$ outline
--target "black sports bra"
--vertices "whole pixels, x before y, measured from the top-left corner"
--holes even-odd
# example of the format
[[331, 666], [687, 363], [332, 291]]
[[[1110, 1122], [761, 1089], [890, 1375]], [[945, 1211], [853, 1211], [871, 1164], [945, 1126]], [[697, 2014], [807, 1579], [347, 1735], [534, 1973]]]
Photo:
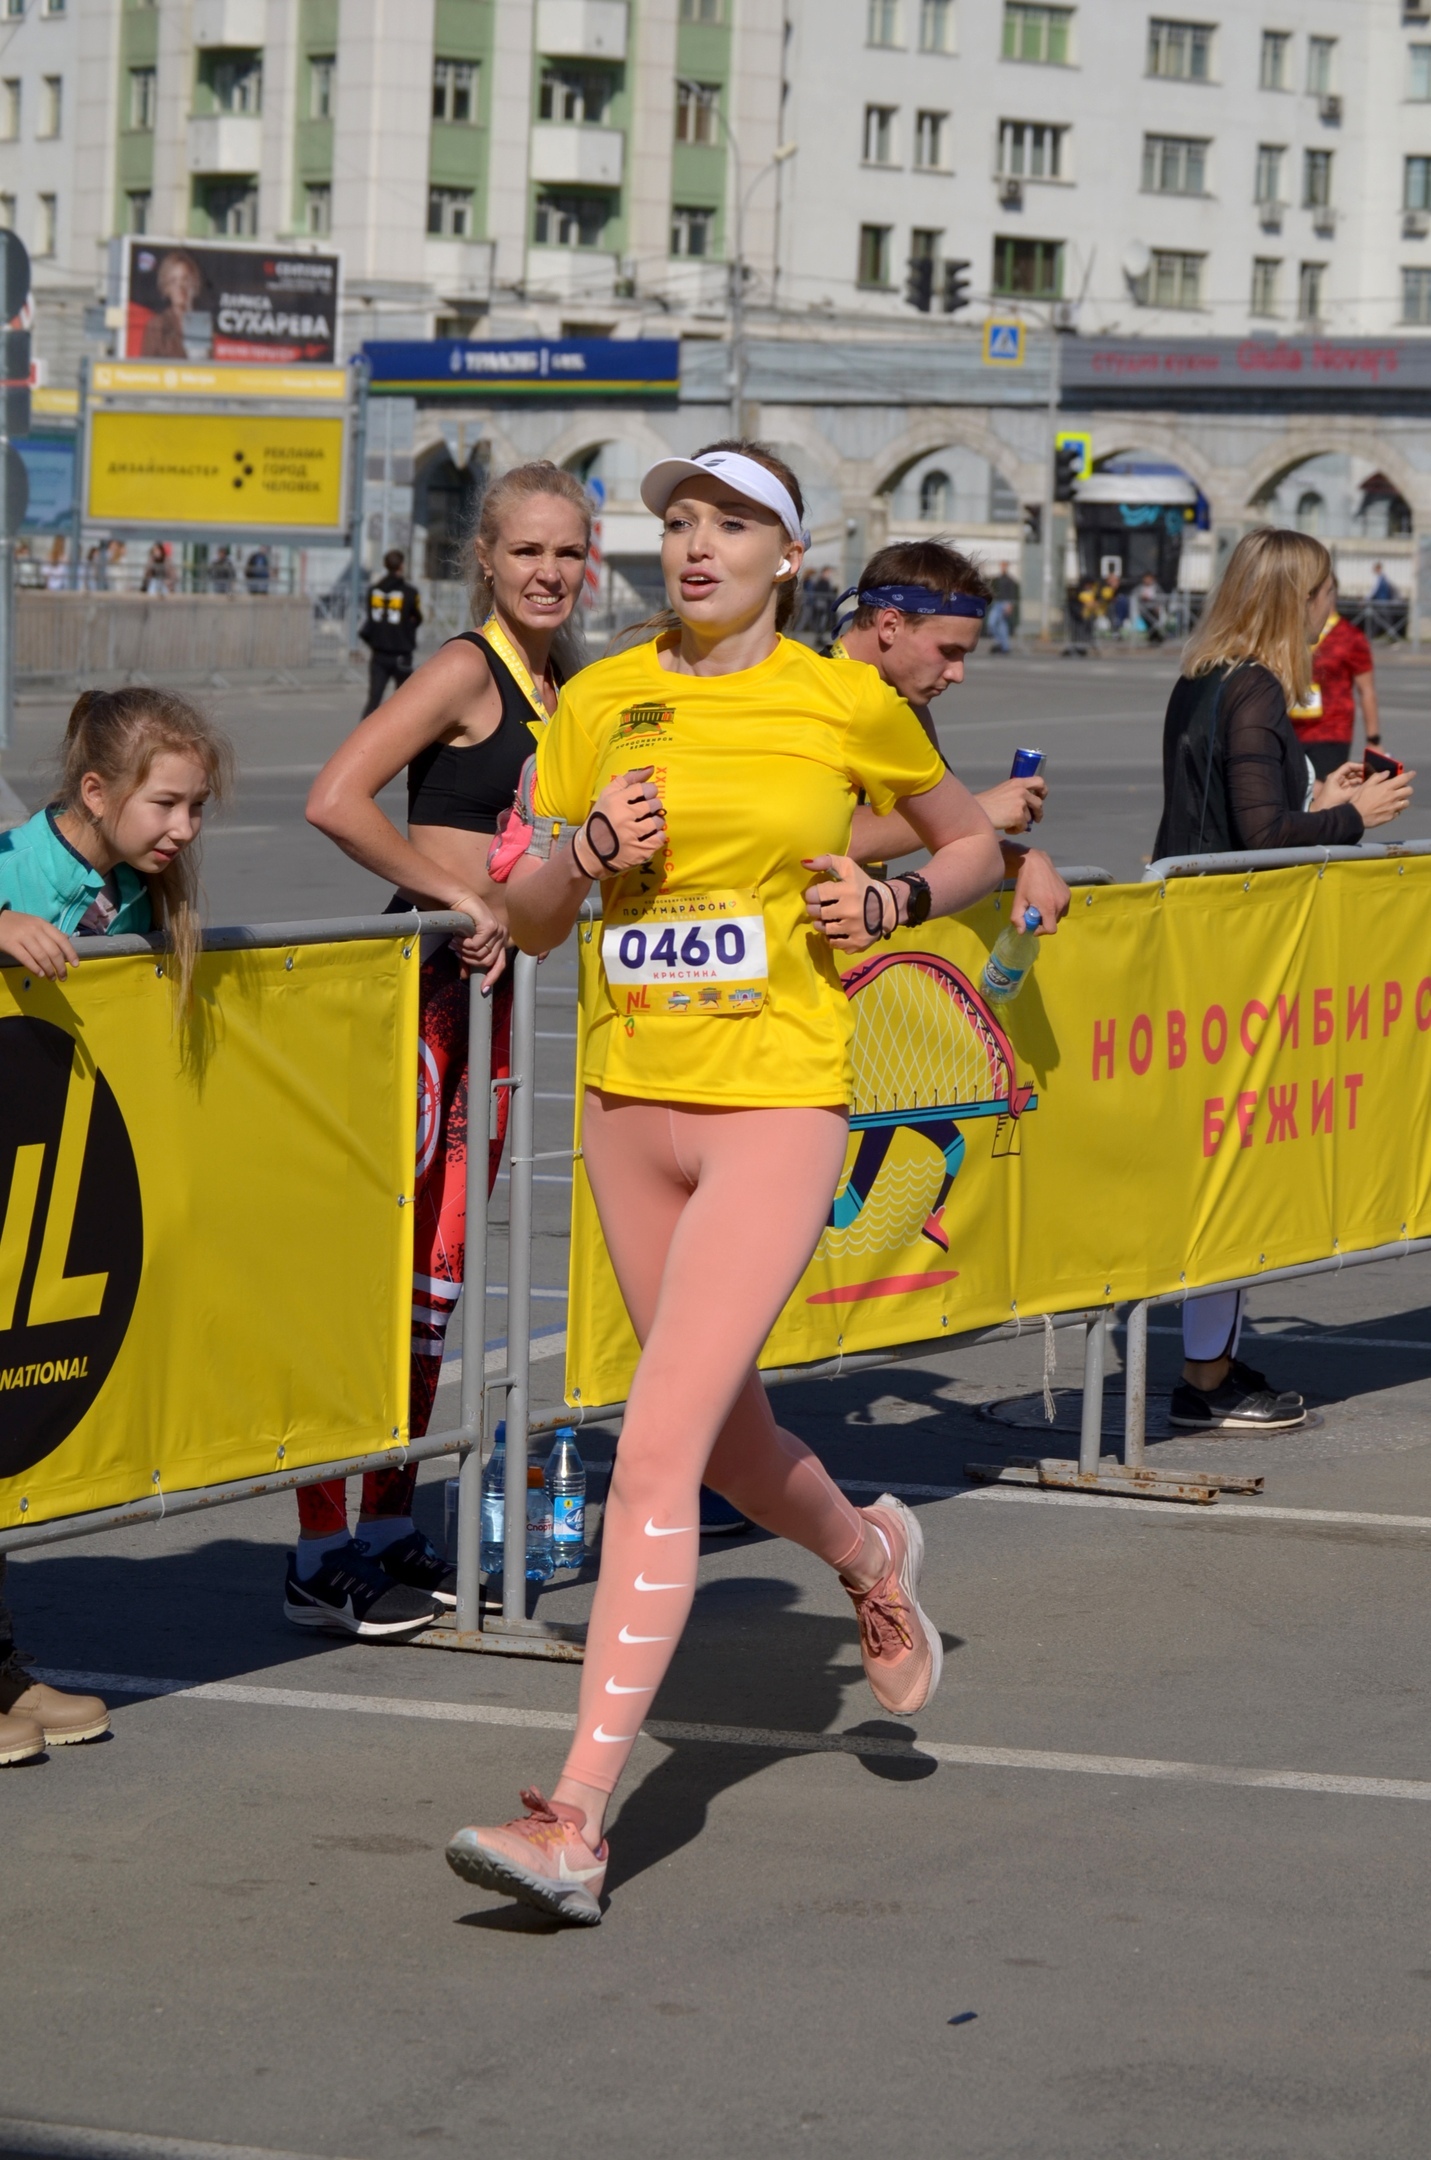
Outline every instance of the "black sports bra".
[[[462, 632], [459, 639], [476, 645], [485, 656], [501, 698], [502, 718], [494, 733], [478, 744], [458, 745], [437, 742], [426, 747], [408, 766], [408, 824], [441, 827], [495, 834], [499, 814], [511, 807], [525, 762], [533, 753], [535, 738], [528, 723], [533, 711], [530, 702], [501, 658], [478, 632]], [[559, 689], [562, 680], [553, 666], [553, 674]]]

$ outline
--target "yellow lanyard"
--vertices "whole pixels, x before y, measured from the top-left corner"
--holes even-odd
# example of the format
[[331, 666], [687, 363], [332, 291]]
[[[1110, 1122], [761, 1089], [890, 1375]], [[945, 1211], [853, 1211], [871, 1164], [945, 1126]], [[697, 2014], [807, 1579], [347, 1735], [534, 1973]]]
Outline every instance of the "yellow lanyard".
[[478, 634], [488, 642], [507, 667], [533, 709], [538, 724], [527, 723], [537, 737], [551, 718], [528, 667], [493, 613], [481, 627]]
[[838, 659], [845, 660], [849, 658], [847, 651], [841, 639], [836, 638], [831, 645], [830, 657]]

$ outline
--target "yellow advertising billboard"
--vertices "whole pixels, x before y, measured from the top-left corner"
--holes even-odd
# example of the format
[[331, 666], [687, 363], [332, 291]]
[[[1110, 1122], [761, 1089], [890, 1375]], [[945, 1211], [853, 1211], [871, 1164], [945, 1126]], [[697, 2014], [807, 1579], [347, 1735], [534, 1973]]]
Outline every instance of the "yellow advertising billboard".
[[97, 523], [153, 526], [168, 533], [186, 527], [273, 532], [286, 527], [339, 532], [344, 522], [345, 421], [339, 416], [318, 416], [96, 409], [91, 413], [86, 516]]
[[345, 403], [349, 393], [349, 378], [345, 368], [308, 365], [284, 366], [271, 363], [243, 364], [203, 364], [167, 361], [99, 361], [92, 367], [91, 390], [94, 395], [202, 399], [212, 402], [217, 399]]
[[150, 956], [89, 959], [62, 984], [11, 967], [0, 971], [0, 1529], [28, 1526], [149, 1497], [402, 1447], [407, 1429], [418, 946], [397, 934], [377, 940], [202, 956], [192, 1022], [175, 1027], [166, 973]]
[[[1006, 916], [992, 900], [962, 917], [903, 932], [843, 969], [855, 1013], [853, 1120], [845, 1167], [819, 1247], [771, 1335], [762, 1362], [781, 1366], [934, 1338], [1030, 1316], [1204, 1286], [1431, 1233], [1431, 958], [1424, 927], [1431, 896], [1431, 860], [1422, 856], [1081, 891], [1014, 1004], [990, 1009], [977, 989], [986, 956]], [[637, 1352], [579, 1159], [575, 1167], [567, 1376], [568, 1400], [593, 1404], [625, 1399]], [[583, 928], [584, 1014], [601, 990], [596, 945]]]

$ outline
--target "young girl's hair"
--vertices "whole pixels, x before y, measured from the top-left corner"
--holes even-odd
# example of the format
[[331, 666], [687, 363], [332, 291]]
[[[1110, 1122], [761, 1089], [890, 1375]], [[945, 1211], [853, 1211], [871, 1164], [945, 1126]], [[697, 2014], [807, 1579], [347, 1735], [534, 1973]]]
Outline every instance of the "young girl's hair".
[[1331, 556], [1319, 540], [1300, 532], [1261, 527], [1244, 534], [1231, 554], [1217, 589], [1184, 649], [1182, 673], [1193, 678], [1221, 665], [1256, 659], [1277, 678], [1290, 704], [1304, 703], [1310, 689], [1312, 664], [1307, 619], [1307, 601], [1334, 574]]
[[[195, 708], [176, 694], [140, 686], [85, 692], [69, 716], [61, 753], [59, 806], [77, 816], [89, 817], [80, 789], [85, 775], [93, 772], [124, 801], [144, 784], [157, 756], [172, 752], [197, 758], [205, 773], [212, 798], [221, 799], [233, 780], [233, 752], [228, 740]], [[175, 962], [173, 982], [176, 1008], [185, 1013], [191, 1002], [193, 971], [200, 944], [198, 840], [183, 849], [161, 874], [146, 877], [157, 929], [167, 932]]]
[[[692, 454], [698, 458], [715, 451], [738, 453], [763, 466], [781, 481], [789, 493], [802, 523], [805, 515], [803, 495], [794, 470], [768, 446], [756, 440], [743, 438], [726, 438], [708, 444]], [[624, 645], [647, 641], [681, 629], [681, 618], [674, 609], [668, 607], [618, 633], [608, 649], [615, 650]], [[776, 603], [775, 626], [777, 632], [783, 632], [797, 613], [800, 598], [796, 579], [790, 578], [780, 584]]]
[[[483, 492], [469, 549], [471, 567], [469, 585], [473, 624], [480, 629], [493, 610], [493, 589], [482, 563], [482, 552], [490, 558], [499, 541], [504, 517], [530, 500], [547, 495], [570, 504], [582, 518], [585, 540], [589, 547], [593, 521], [591, 501], [582, 483], [571, 473], [547, 460], [535, 460], [511, 469], [488, 482]], [[567, 678], [587, 660], [576, 608], [553, 638], [553, 655]]]

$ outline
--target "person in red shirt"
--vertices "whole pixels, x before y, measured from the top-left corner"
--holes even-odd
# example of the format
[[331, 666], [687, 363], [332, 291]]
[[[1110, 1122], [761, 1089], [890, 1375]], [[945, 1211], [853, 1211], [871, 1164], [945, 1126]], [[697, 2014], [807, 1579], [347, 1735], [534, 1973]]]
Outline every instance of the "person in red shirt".
[[1292, 722], [1319, 779], [1323, 779], [1349, 761], [1355, 728], [1355, 702], [1360, 699], [1366, 745], [1376, 748], [1381, 742], [1372, 652], [1365, 633], [1337, 613], [1335, 604], [1314, 650], [1312, 692], [1305, 707], [1289, 709]]

